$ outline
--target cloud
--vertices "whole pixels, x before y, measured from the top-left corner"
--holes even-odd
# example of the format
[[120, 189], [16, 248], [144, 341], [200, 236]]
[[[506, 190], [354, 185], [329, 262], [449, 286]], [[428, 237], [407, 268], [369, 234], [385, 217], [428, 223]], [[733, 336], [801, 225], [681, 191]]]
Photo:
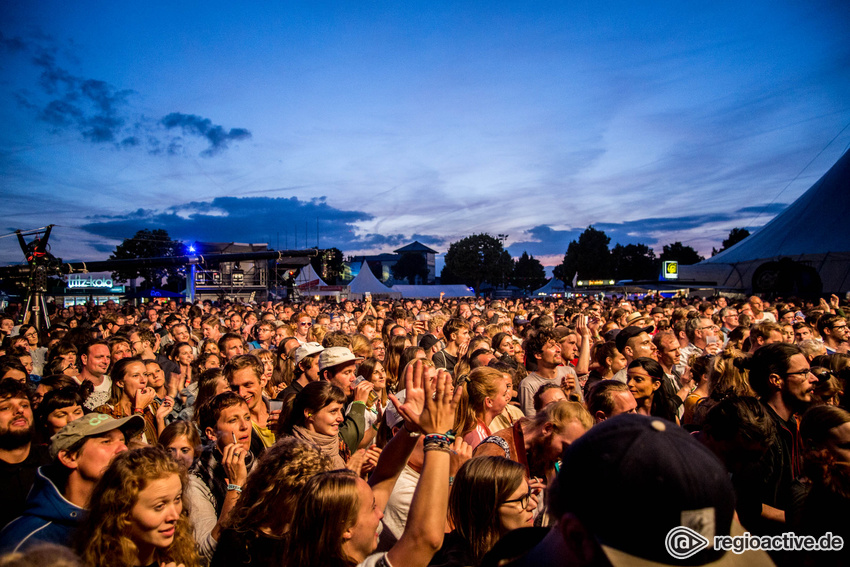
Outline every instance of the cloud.
[[172, 238], [183, 241], [227, 242], [266, 242], [273, 248], [302, 248], [316, 245], [318, 224], [318, 241], [321, 248], [336, 247], [349, 253], [356, 251], [375, 250], [388, 251], [416, 240], [433, 243], [441, 242], [441, 237], [429, 235], [406, 236], [400, 233], [394, 234], [358, 233], [358, 223], [374, 220], [372, 215], [361, 211], [337, 209], [328, 205], [324, 197], [306, 200], [296, 198], [246, 197], [220, 197], [207, 202], [191, 202], [161, 210], [139, 208], [120, 215], [97, 215], [86, 218], [89, 222], [80, 228], [88, 233], [116, 240], [128, 238], [141, 229], [163, 228]]
[[181, 128], [184, 134], [195, 135], [206, 139], [210, 145], [208, 149], [202, 152], [202, 155], [211, 156], [227, 148], [229, 141], [249, 139], [252, 134], [245, 128], [231, 128], [228, 133], [222, 126], [212, 124], [211, 120], [194, 115], [189, 115], [175, 112], [168, 115], [161, 120], [161, 124], [167, 129]]
[[24, 51], [26, 48], [25, 42], [19, 37], [7, 38], [0, 30], [0, 48], [10, 53], [16, 53]]
[[[58, 46], [53, 39], [45, 36], [33, 37], [29, 44], [19, 37], [7, 38], [0, 33], [0, 49], [13, 54], [30, 54], [30, 62], [38, 70], [37, 91], [21, 87], [14, 95], [20, 107], [35, 113], [37, 118], [50, 126], [54, 133], [69, 130], [78, 132], [83, 140], [96, 144], [110, 144], [116, 149], [131, 150], [144, 147], [151, 155], [182, 155], [186, 150], [182, 138], [167, 135], [169, 130], [179, 127], [185, 136], [199, 137], [207, 142], [208, 147], [199, 153], [203, 157], [211, 157], [227, 149], [231, 142], [249, 139], [253, 134], [246, 128], [227, 128], [213, 123], [211, 119], [191, 114], [173, 112], [158, 120], [151, 120], [135, 114], [131, 104], [131, 98], [140, 94], [132, 90], [119, 88], [102, 80], [76, 75], [57, 62]], [[74, 59], [71, 52], [67, 57]]]

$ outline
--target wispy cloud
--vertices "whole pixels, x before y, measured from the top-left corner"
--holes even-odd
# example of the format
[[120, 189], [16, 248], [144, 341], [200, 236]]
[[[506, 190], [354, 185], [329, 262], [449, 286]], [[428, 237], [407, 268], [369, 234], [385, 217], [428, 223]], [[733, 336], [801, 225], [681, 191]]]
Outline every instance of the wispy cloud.
[[15, 98], [21, 107], [32, 112], [55, 133], [70, 130], [76, 131], [83, 140], [96, 144], [108, 144], [117, 149], [133, 150], [141, 147], [153, 155], [164, 154], [175, 155], [187, 152], [182, 137], [168, 134], [171, 130], [179, 129], [184, 136], [200, 138], [209, 146], [200, 152], [201, 157], [212, 157], [227, 149], [232, 142], [250, 139], [252, 135], [247, 128], [229, 128], [213, 123], [211, 119], [196, 115], [173, 112], [158, 120], [151, 120], [133, 112], [132, 99], [140, 94], [130, 89], [122, 89], [99, 79], [74, 74], [58, 62], [59, 45], [52, 38], [41, 36], [25, 40], [19, 37], [7, 38], [0, 33], [0, 48], [12, 55], [30, 55], [29, 61], [39, 72], [37, 84], [17, 90]]
[[249, 139], [252, 133], [243, 128], [232, 128], [228, 131], [222, 126], [213, 124], [211, 120], [194, 115], [190, 115], [174, 112], [165, 117], [159, 122], [167, 129], [180, 128], [184, 134], [198, 136], [208, 140], [209, 148], [203, 151], [201, 155], [212, 156], [227, 148], [228, 142]]

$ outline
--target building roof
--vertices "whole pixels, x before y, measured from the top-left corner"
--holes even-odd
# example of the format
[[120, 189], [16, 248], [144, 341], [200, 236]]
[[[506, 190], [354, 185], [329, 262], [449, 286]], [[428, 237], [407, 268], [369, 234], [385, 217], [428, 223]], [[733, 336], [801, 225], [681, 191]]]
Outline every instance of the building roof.
[[197, 253], [201, 254], [224, 253], [237, 253], [263, 251], [268, 250], [268, 243], [238, 243], [196, 242], [195, 246]]
[[438, 252], [424, 245], [417, 241], [414, 242], [405, 246], [394, 251], [397, 255], [398, 254], [413, 252], [421, 252], [434, 254], [438, 254]]

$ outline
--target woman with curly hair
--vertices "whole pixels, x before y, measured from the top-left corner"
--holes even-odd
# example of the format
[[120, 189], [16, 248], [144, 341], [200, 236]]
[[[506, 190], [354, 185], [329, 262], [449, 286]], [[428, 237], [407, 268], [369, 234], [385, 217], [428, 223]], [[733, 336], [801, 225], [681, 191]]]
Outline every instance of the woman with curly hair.
[[124, 567], [174, 565], [198, 567], [199, 561], [195, 548], [188, 516], [183, 506], [183, 496], [187, 483], [186, 471], [160, 447], [146, 447], [117, 455], [97, 485], [89, 505], [89, 513], [75, 539], [76, 549], [86, 567]]
[[295, 501], [309, 478], [320, 472], [331, 470], [331, 461], [314, 446], [302, 440], [291, 437], [281, 439], [264, 453], [263, 457], [258, 461], [244, 485], [242, 498], [238, 502], [222, 532], [210, 567], [280, 565], [288, 531], [294, 514]]

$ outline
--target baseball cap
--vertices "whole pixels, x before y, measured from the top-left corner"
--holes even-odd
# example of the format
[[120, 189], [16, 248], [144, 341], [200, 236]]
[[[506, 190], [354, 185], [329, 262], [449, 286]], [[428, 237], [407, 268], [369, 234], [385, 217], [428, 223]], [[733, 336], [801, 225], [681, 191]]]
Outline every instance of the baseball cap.
[[143, 430], [145, 424], [144, 419], [140, 414], [118, 419], [105, 414], [91, 413], [69, 423], [50, 438], [49, 454], [55, 459], [59, 452], [68, 448], [84, 438], [98, 436], [116, 429], [121, 429], [127, 438], [133, 437]]
[[649, 333], [654, 332], [654, 325], [644, 327], [630, 326], [623, 329], [617, 334], [615, 339], [617, 348], [622, 354], [624, 349], [628, 340], [644, 332]]
[[329, 348], [322, 350], [319, 359], [319, 367], [320, 371], [348, 362], [362, 360], [364, 357], [357, 357], [346, 347], [329, 347]]
[[297, 348], [293, 352], [294, 363], [297, 365], [305, 358], [312, 355], [322, 352], [324, 349], [320, 343], [314, 342], [308, 342]]
[[430, 349], [436, 344], [440, 342], [438, 338], [432, 334], [428, 333], [428, 334], [423, 335], [419, 342], [419, 347], [425, 349], [426, 351]]
[[[743, 531], [734, 519], [735, 493], [727, 471], [715, 455], [679, 426], [659, 418], [634, 414], [624, 414], [597, 424], [565, 450], [551, 505], [558, 515], [570, 513], [576, 516], [598, 542], [614, 567], [637, 565], [750, 565], [770, 564], [767, 555], [762, 552], [739, 555], [703, 545], [699, 551], [685, 558], [675, 558], [669, 549], [668, 536], [678, 528], [688, 528], [709, 542], [716, 536], [732, 535]], [[582, 490], [571, 490], [580, 485]]]

